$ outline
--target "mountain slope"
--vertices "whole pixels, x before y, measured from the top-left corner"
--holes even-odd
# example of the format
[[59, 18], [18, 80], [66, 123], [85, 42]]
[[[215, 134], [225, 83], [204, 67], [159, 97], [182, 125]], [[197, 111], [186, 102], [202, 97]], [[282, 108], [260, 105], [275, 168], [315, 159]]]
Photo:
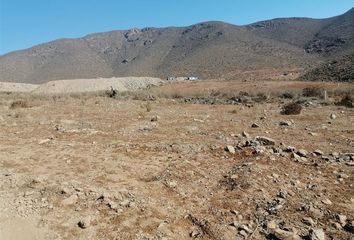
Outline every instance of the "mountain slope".
[[[219, 77], [236, 70], [303, 68], [307, 69], [311, 66], [319, 63], [332, 55], [342, 55], [354, 48], [353, 37], [354, 9], [338, 17], [320, 20], [301, 18], [275, 19], [243, 26], [237, 26], [221, 22], [207, 22], [185, 27], [153, 28], [135, 29], [92, 34], [76, 39], [62, 39], [0, 56], [0, 81], [35, 83], [42, 83], [50, 80], [121, 76], [152, 76], [156, 77], [198, 75], [204, 78]], [[345, 41], [338, 47], [327, 47], [325, 39]]]
[[300, 77], [301, 80], [316, 81], [324, 81], [347, 82], [354, 82], [354, 51], [352, 54], [346, 55], [340, 57], [335, 60], [332, 60], [317, 67], [307, 72], [307, 73]]

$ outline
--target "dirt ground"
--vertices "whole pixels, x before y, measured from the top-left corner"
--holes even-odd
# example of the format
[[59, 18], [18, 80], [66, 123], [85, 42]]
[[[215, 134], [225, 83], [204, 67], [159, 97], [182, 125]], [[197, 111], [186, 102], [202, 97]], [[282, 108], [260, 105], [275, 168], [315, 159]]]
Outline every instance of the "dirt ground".
[[[172, 99], [159, 99], [149, 102], [137, 100], [118, 100], [105, 97], [44, 99], [28, 98], [29, 108], [10, 108], [11, 102], [17, 100], [15, 95], [0, 95], [0, 239], [193, 239], [321, 239], [323, 232], [327, 239], [353, 239], [354, 201], [353, 177], [354, 163], [354, 109], [331, 105], [321, 105], [314, 100], [309, 104], [305, 105], [300, 115], [280, 115], [281, 104], [280, 100], [259, 103], [230, 105], [184, 104]], [[265, 136], [275, 141], [268, 144], [255, 140], [256, 136]], [[186, 88], [184, 84], [175, 84], [172, 88]], [[165, 91], [169, 86], [162, 86], [160, 91]]]

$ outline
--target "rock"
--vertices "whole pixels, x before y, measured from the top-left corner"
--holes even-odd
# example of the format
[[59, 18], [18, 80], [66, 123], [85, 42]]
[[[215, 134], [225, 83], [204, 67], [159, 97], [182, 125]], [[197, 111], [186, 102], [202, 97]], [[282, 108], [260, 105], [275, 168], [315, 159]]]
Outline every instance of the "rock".
[[225, 150], [233, 154], [237, 153], [236, 152], [234, 147], [230, 145], [227, 145], [225, 148]]
[[277, 196], [284, 199], [288, 196], [288, 192], [284, 190], [281, 190], [278, 194]]
[[38, 144], [41, 145], [48, 143], [52, 140], [48, 138], [49, 139], [46, 139], [40, 140]]
[[326, 238], [325, 239], [325, 234], [323, 230], [324, 229], [312, 229], [310, 230], [310, 234], [309, 236], [311, 240], [325, 240]]
[[316, 223], [315, 222], [312, 218], [308, 217], [305, 217], [302, 219], [305, 224], [311, 226], [315, 226]]
[[333, 224], [332, 222], [332, 226], [338, 230], [341, 230], [342, 228], [341, 224], [340, 224], [336, 222], [334, 222]]
[[154, 116], [151, 118], [151, 122], [155, 122], [158, 121], [159, 117], [160, 116]]
[[332, 205], [332, 202], [328, 199], [323, 199], [321, 202], [326, 205]]
[[354, 221], [350, 221], [352, 222], [347, 223], [344, 227], [345, 230], [349, 232], [354, 234]]
[[330, 118], [334, 120], [335, 119], [338, 117], [333, 113], [330, 115]]
[[254, 123], [250, 126], [253, 128], [259, 128], [261, 126], [256, 123]]
[[92, 217], [88, 216], [82, 219], [78, 222], [78, 226], [83, 229], [85, 229], [89, 227], [91, 223], [91, 218]]
[[278, 239], [287, 240], [300, 240], [300, 236], [293, 232], [283, 230], [279, 228], [278, 228], [274, 230], [273, 229], [273, 233]]
[[177, 185], [177, 181], [171, 181], [167, 182], [167, 185], [171, 188], [176, 188], [178, 184]]
[[339, 153], [337, 152], [333, 152], [330, 154], [334, 157], [339, 157]]
[[303, 149], [299, 149], [297, 152], [298, 155], [302, 157], [306, 157], [308, 153], [307, 151]]
[[345, 215], [340, 214], [339, 213], [336, 217], [338, 221], [341, 225], [343, 228], [346, 224], [347, 218]]
[[257, 136], [255, 139], [262, 145], [275, 145], [275, 141], [272, 139], [267, 137], [261, 136]]
[[312, 214], [310, 215], [316, 218], [323, 218], [324, 214], [322, 213], [320, 209], [316, 208], [315, 208], [312, 206], [310, 206], [308, 211], [310, 212], [308, 213]]
[[283, 149], [285, 152], [296, 152], [296, 148], [292, 146], [288, 146]]
[[267, 228], [271, 230], [273, 229], [277, 229], [278, 228], [278, 224], [273, 220], [272, 220], [268, 222], [267, 223]]
[[129, 207], [130, 205], [130, 200], [128, 199], [124, 200], [119, 204], [123, 207]]
[[301, 157], [297, 154], [293, 152], [292, 152], [290, 156], [292, 158], [296, 159], [297, 160], [301, 160]]
[[319, 155], [323, 155], [324, 154], [321, 150], [317, 149], [314, 151], [314, 154]]
[[243, 131], [242, 134], [242, 136], [248, 139], [250, 138], [250, 136], [247, 132]]
[[293, 124], [289, 121], [280, 121], [279, 125], [282, 126], [290, 126]]
[[65, 199], [61, 202], [63, 206], [64, 205], [72, 205], [76, 203], [78, 199], [78, 196], [75, 194], [74, 194], [69, 197]]
[[265, 153], [266, 149], [265, 147], [261, 146], [256, 146], [254, 149], [253, 153], [256, 154], [261, 154]]
[[243, 230], [241, 230], [240, 229], [239, 234], [245, 238], [249, 237], [248, 236], [247, 232]]

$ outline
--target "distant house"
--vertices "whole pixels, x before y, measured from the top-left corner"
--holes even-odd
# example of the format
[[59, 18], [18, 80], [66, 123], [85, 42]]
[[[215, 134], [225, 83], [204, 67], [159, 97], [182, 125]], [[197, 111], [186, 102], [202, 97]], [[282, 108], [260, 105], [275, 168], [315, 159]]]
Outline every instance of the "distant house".
[[199, 77], [195, 76], [190, 76], [186, 78], [188, 79], [186, 80], [194, 81], [199, 79]]

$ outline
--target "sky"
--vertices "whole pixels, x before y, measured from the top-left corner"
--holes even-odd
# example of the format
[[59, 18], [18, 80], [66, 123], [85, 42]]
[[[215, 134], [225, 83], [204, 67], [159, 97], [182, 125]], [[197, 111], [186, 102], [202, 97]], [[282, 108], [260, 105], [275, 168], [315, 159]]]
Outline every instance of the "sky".
[[13, 51], [31, 47], [31, 46], [60, 38], [70, 38], [81, 37], [91, 33], [134, 28], [152, 27], [185, 26], [205, 21], [218, 20], [238, 25], [242, 25], [258, 21], [281, 17], [300, 17], [323, 18], [339, 15], [354, 7], [354, 0], [0, 0], [0, 55]]

